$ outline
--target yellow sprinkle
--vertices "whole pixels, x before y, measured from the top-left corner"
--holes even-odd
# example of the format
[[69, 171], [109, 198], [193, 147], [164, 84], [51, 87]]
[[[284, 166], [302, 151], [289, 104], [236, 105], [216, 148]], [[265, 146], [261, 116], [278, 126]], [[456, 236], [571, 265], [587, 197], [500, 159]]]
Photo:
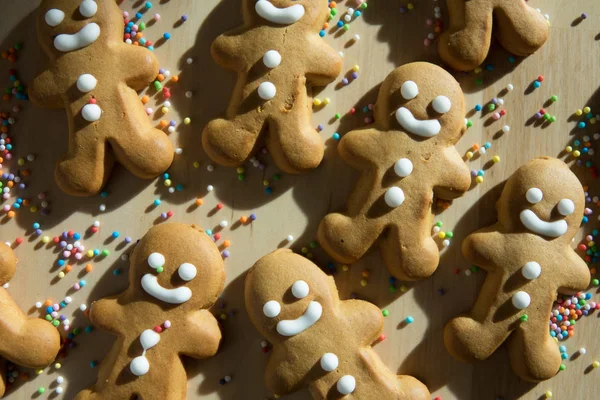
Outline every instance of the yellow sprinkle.
[[592, 363], [592, 367], [595, 368], [596, 368], [600, 367], [600, 363], [599, 361], [595, 361]]
[[349, 270], [349, 266], [347, 265], [342, 265], [341, 267], [344, 272], [347, 272]]
[[238, 174], [241, 174], [245, 172], [245, 168], [243, 167], [238, 167], [236, 170]]
[[313, 257], [313, 253], [307, 253], [306, 256], [308, 259], [312, 259]]
[[352, 69], [354, 72], [359, 72], [360, 68], [359, 65], [354, 65]]
[[438, 234], [438, 236], [440, 239], [444, 239], [446, 237], [446, 233], [442, 231], [441, 230]]
[[221, 320], [225, 320], [227, 319], [227, 315], [226, 313], [222, 313], [221, 315], [220, 313], [220, 318]]
[[573, 151], [572, 155], [576, 158], [580, 156], [581, 154], [579, 150], [574, 150], [576, 151]]
[[580, 109], [579, 109], [575, 111], [575, 113], [577, 116], [581, 116], [583, 113], [584, 112]]
[[86, 254], [87, 256], [87, 257], [91, 258], [95, 255], [94, 254], [93, 250], [88, 250]]
[[17, 162], [19, 164], [17, 165], [23, 166], [25, 163], [25, 159], [21, 158], [19, 158]]
[[65, 273], [62, 271], [61, 270], [58, 274], [58, 278], [59, 278], [61, 279], [65, 277]]
[[193, 167], [195, 168], [199, 168], [200, 164], [200, 163], [196, 161], [193, 163]]
[[552, 396], [552, 392], [549, 390], [545, 392], [545, 397], [547, 398], [551, 398]]
[[500, 161], [500, 157], [497, 155], [495, 155], [492, 159], [494, 163], [498, 163]]
[[471, 159], [473, 156], [473, 152], [470, 151], [466, 153], [466, 157], [467, 159]]
[[164, 182], [164, 185], [167, 187], [171, 186], [172, 182], [170, 179], [166, 179]]
[[188, 117], [187, 116], [184, 120], [184, 124], [187, 125], [189, 125], [191, 123], [191, 119]]
[[591, 111], [590, 107], [586, 106], [585, 108], [584, 106], [583, 112], [587, 114], [591, 112]]
[[572, 146], [567, 146], [565, 149], [565, 151], [569, 153], [573, 151], [573, 150]]
[[361, 279], [360, 283], [362, 287], [363, 287], [367, 286], [368, 282], [366, 279]]
[[268, 186], [269, 185], [269, 181], [267, 180], [263, 180], [263, 184], [264, 186]]
[[589, 120], [590, 124], [595, 124], [597, 121], [598, 120], [594, 117]]
[[407, 7], [409, 10], [413, 10], [414, 8], [414, 7], [413, 3], [409, 3], [408, 2]]
[[323, 101], [323, 102], [325, 105], [329, 105], [331, 103], [331, 99], [329, 98], [325, 98]]
[[50, 238], [47, 236], [43, 236], [42, 239], [42, 243], [46, 244], [50, 242]]
[[477, 176], [475, 180], [476, 180], [477, 183], [482, 183], [484, 179], [483, 178], [482, 176]]
[[56, 369], [60, 369], [62, 367], [61, 363], [58, 363], [58, 362], [54, 364], [54, 368]]
[[320, 99], [316, 98], [313, 101], [313, 105], [317, 107], [319, 107], [322, 103], [322, 101]]
[[594, 241], [590, 241], [589, 243], [588, 241], [588, 247], [592, 247], [596, 244], [595, 243]]
[[408, 288], [407, 286], [403, 285], [401, 285], [400, 290], [403, 293], [407, 292]]
[[44, 373], [43, 369], [37, 369], [36, 372], [37, 375], [40, 375]]
[[162, 107], [161, 110], [162, 113], [165, 114], [169, 112], [169, 108], [167, 107]]
[[475, 74], [477, 74], [481, 73], [482, 69], [480, 67], [476, 67], [474, 70]]
[[305, 254], [307, 254], [309, 250], [307, 247], [302, 247], [301, 252]]
[[34, 213], [38, 211], [38, 210], [37, 206], [33, 206], [31, 207], [30, 208], [30, 212]]

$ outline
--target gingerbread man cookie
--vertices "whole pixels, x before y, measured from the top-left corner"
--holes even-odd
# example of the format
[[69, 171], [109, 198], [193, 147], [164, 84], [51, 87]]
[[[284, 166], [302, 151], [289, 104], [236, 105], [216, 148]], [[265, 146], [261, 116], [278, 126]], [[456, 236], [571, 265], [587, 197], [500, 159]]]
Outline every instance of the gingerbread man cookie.
[[224, 266], [219, 250], [209, 236], [194, 226], [174, 223], [159, 225], [151, 229], [136, 246], [130, 259], [129, 279], [130, 285], [126, 291], [115, 297], [102, 299], [92, 304], [90, 318], [95, 325], [118, 335], [118, 340], [101, 364], [97, 383], [91, 388], [78, 393], [77, 399], [131, 399], [137, 396], [141, 399], [181, 400], [186, 398], [187, 377], [180, 355], [201, 359], [216, 355], [222, 337], [217, 321], [208, 310], [215, 302], [223, 289], [225, 277]]
[[574, 293], [586, 289], [590, 281], [590, 273], [586, 264], [571, 247], [571, 242], [580, 226], [584, 210], [584, 191], [578, 179], [562, 161], [544, 156], [531, 161], [518, 169], [507, 182], [497, 204], [498, 223], [469, 235], [463, 242], [462, 251], [469, 261], [487, 271], [486, 279], [474, 306], [470, 313], [452, 320], [444, 329], [444, 341], [450, 353], [460, 360], [470, 361], [487, 359], [506, 340], [512, 368], [524, 380], [539, 381], [551, 378], [559, 369], [561, 358], [557, 344], [550, 335], [548, 323], [557, 293]]
[[487, 56], [490, 48], [493, 24], [496, 38], [503, 47], [512, 54], [519, 56], [527, 56], [541, 48], [548, 38], [549, 30], [548, 22], [540, 12], [527, 5], [526, 0], [447, 0], [450, 25], [449, 29], [440, 36], [438, 50], [442, 59], [453, 68], [463, 71], [469, 71], [481, 65]]
[[[54, 361], [60, 349], [60, 336], [56, 328], [46, 321], [38, 318], [29, 318], [21, 311], [5, 289], [0, 287], [0, 398], [4, 395], [6, 387], [6, 379], [5, 360], [21, 366], [32, 368], [44, 368]], [[4, 286], [11, 280], [16, 270], [17, 260], [11, 248], [4, 243], [0, 243], [0, 286]]]
[[323, 86], [332, 82], [341, 73], [341, 57], [318, 36], [329, 14], [328, 2], [324, 0], [243, 0], [244, 25], [217, 38], [211, 48], [212, 56], [218, 64], [237, 73], [238, 79], [225, 119], [213, 120], [204, 130], [202, 139], [205, 151], [217, 163], [228, 166], [239, 166], [252, 156], [258, 145], [259, 140], [265, 144], [278, 167], [287, 173], [300, 173], [317, 167], [323, 158], [324, 146], [318, 133], [312, 125], [312, 86]]
[[30, 98], [36, 105], [52, 108], [65, 108], [69, 122], [69, 145], [67, 154], [58, 161], [55, 171], [55, 178], [60, 188], [69, 194], [86, 196], [98, 193], [106, 182], [116, 160], [138, 177], [146, 179], [154, 178], [166, 170], [172, 162], [174, 153], [172, 145], [164, 132], [154, 128], [139, 99], [136, 91], [144, 88], [157, 76], [158, 66], [156, 58], [149, 50], [136, 46], [128, 45], [123, 42], [123, 16], [115, 0], [43, 0], [39, 9], [37, 28], [39, 42], [50, 58], [50, 67], [36, 77], [29, 89]]
[[273, 351], [266, 370], [266, 382], [268, 389], [279, 395], [287, 394], [308, 386], [314, 399], [386, 399], [421, 400], [430, 399], [429, 391], [421, 382], [410, 376], [397, 376], [386, 367], [371, 346], [378, 341], [383, 331], [384, 322], [381, 310], [368, 302], [357, 300], [341, 301], [333, 278], [328, 276], [309, 260], [286, 249], [281, 249], [261, 258], [248, 273], [245, 283], [245, 302], [250, 319], [257, 329], [273, 346]]
[[454, 146], [465, 131], [464, 115], [465, 109], [463, 93], [455, 79], [443, 69], [431, 64], [420, 62], [405, 65], [393, 71], [382, 84], [374, 111], [376, 121], [374, 125], [346, 134], [339, 143], [339, 153], [345, 161], [362, 172], [358, 182], [348, 201], [346, 214], [328, 214], [321, 222], [318, 235], [321, 244], [333, 258], [344, 263], [352, 263], [358, 260], [378, 241], [386, 265], [393, 276], [405, 280], [423, 279], [431, 275], [438, 266], [439, 250], [431, 235], [433, 220], [432, 205], [435, 197], [450, 200], [463, 195], [471, 185], [470, 172]]

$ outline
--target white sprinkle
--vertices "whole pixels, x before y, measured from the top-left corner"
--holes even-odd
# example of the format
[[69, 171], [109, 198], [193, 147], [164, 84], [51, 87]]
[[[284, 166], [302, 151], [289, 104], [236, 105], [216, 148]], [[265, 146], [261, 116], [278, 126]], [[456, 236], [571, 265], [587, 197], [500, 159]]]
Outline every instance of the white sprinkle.
[[191, 91], [186, 91], [185, 94], [186, 98], [191, 98], [193, 96], [193, 92]]
[[36, 302], [35, 305], [36, 308], [38, 309], [42, 307], [42, 303], [40, 302]]
[[207, 187], [207, 191], [211, 192], [211, 191], [215, 190], [214, 189], [213, 185], [208, 185]]
[[288, 235], [286, 239], [287, 239], [288, 242], [292, 242], [294, 239], [294, 238], [292, 235]]
[[102, 213], [103, 212], [106, 210], [106, 206], [105, 204], [101, 204], [99, 207], [99, 209]]
[[58, 376], [56, 380], [56, 381], [58, 384], [62, 384], [64, 382], [64, 378], [62, 376]]
[[225, 220], [224, 220], [219, 223], [220, 227], [224, 228], [228, 226], [228, 222]]
[[504, 125], [506, 126], [503, 126], [502, 130], [506, 133], [508, 133], [510, 130], [510, 126], [508, 125]]
[[194, 60], [192, 59], [194, 58], [189, 57], [191, 58], [187, 58], [186, 61], [187, 64], [192, 64]]
[[175, 153], [178, 155], [181, 155], [183, 153], [183, 149], [178, 147], [178, 148], [175, 149]]
[[81, 304], [79, 308], [81, 310], [79, 311], [85, 312], [87, 310], [87, 306], [85, 304]]
[[207, 169], [209, 172], [213, 172], [215, 168], [212, 164], [208, 164], [210, 165], [207, 165]]

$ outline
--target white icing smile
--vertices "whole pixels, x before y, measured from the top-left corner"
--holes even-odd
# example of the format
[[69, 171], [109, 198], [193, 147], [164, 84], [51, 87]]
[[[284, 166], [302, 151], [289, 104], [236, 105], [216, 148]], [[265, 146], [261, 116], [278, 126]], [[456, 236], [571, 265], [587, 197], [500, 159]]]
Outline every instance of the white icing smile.
[[413, 115], [411, 111], [404, 107], [400, 107], [396, 112], [396, 119], [401, 126], [409, 132], [422, 137], [427, 137], [427, 138], [435, 136], [440, 132], [441, 126], [438, 120], [417, 120]]
[[317, 301], [311, 301], [303, 315], [293, 320], [283, 320], [277, 323], [277, 332], [283, 336], [288, 337], [298, 335], [316, 323], [320, 318], [322, 314], [322, 306]]
[[89, 23], [76, 33], [74, 34], [59, 34], [54, 40], [54, 45], [56, 49], [62, 52], [71, 52], [89, 46], [97, 40], [100, 34], [100, 27], [95, 23]]
[[565, 220], [561, 220], [552, 222], [548, 222], [541, 220], [533, 211], [526, 209], [520, 212], [520, 220], [527, 229], [537, 234], [549, 237], [559, 237], [563, 235], [567, 232], [568, 226], [567, 222]]
[[275, 6], [268, 0], [258, 0], [255, 6], [255, 9], [258, 15], [270, 22], [282, 25], [289, 25], [298, 22], [304, 15], [305, 11], [304, 6], [300, 4], [296, 4], [286, 8], [280, 9]]
[[142, 288], [150, 295], [157, 299], [170, 304], [181, 304], [187, 302], [192, 297], [192, 291], [186, 287], [181, 287], [173, 289], [167, 289], [161, 286], [157, 281], [157, 277], [151, 274], [145, 274], [141, 279]]

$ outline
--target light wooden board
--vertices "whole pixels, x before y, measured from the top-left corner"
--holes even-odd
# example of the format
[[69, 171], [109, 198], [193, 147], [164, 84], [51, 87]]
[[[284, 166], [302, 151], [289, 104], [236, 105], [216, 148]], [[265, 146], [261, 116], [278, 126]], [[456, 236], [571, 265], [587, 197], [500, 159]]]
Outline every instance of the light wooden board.
[[[207, 172], [208, 159], [201, 150], [200, 135], [204, 124], [225, 109], [235, 78], [214, 64], [209, 55], [210, 42], [219, 34], [240, 24], [240, 0], [174, 0], [155, 3], [151, 13], [159, 12], [163, 18], [145, 31], [148, 38], [156, 40], [167, 30], [174, 37], [156, 50], [161, 66], [180, 76], [180, 83], [172, 86], [172, 108], [166, 118], [180, 121], [187, 115], [193, 120], [191, 126], [180, 126], [170, 138], [185, 150], [172, 167], [173, 182], [185, 184], [185, 191], [170, 195], [161, 181], [141, 182], [119, 167], [107, 187], [109, 198], [75, 199], [61, 193], [52, 181], [53, 164], [66, 147], [66, 120], [62, 111], [37, 110], [26, 102], [13, 130], [17, 155], [36, 154], [29, 196], [46, 190], [53, 208], [50, 217], [40, 217], [25, 210], [0, 226], [0, 239], [7, 242], [31, 232], [31, 223], [39, 220], [46, 235], [55, 236], [68, 229], [84, 233], [96, 218], [102, 222], [101, 232], [83, 241], [88, 248], [111, 249], [111, 255], [94, 264], [95, 270], [84, 277], [88, 285], [73, 295], [74, 303], [64, 311], [77, 327], [89, 325], [77, 306], [119, 291], [128, 285], [126, 275], [114, 276], [113, 271], [127, 266], [119, 257], [130, 248], [121, 244], [123, 237], [140, 238], [163, 211], [174, 210], [173, 220], [214, 228], [223, 219], [231, 226], [222, 232], [223, 238], [231, 240], [231, 257], [226, 261], [227, 284], [223, 297], [226, 312], [236, 311], [223, 322], [224, 341], [220, 353], [209, 361], [187, 361], [189, 379], [188, 398], [225, 399], [261, 399], [271, 395], [263, 386], [263, 371], [268, 355], [261, 353], [260, 338], [245, 315], [243, 300], [243, 273], [260, 257], [285, 243], [288, 234], [296, 237], [291, 247], [299, 249], [315, 238], [317, 224], [328, 211], [342, 208], [357, 176], [336, 154], [336, 146], [330, 135], [362, 125], [363, 113], [331, 123], [334, 113], [346, 113], [353, 105], [360, 109], [375, 99], [377, 86], [395, 66], [418, 60], [438, 62], [435, 46], [423, 47], [423, 40], [430, 31], [424, 20], [433, 15], [433, 1], [418, 1], [414, 11], [400, 14], [401, 0], [370, 0], [363, 17], [352, 23], [349, 32], [324, 39], [345, 53], [345, 72], [357, 63], [361, 77], [339, 91], [332, 85], [317, 96], [331, 98], [331, 104], [314, 114], [314, 123], [326, 125], [322, 135], [327, 145], [326, 159], [318, 170], [300, 177], [284, 175], [275, 183], [271, 178], [277, 171], [268, 160], [265, 172], [249, 165], [245, 182], [239, 182], [233, 169], [217, 167], [214, 172]], [[480, 113], [470, 117], [474, 124], [457, 147], [464, 154], [473, 143], [493, 143], [488, 154], [467, 164], [477, 170], [497, 154], [502, 161], [486, 171], [485, 180], [437, 218], [456, 234], [450, 247], [443, 252], [438, 272], [430, 280], [408, 285], [408, 292], [388, 293], [388, 277], [377, 252], [372, 252], [347, 272], [339, 272], [335, 277], [343, 299], [354, 292], [391, 312], [386, 321], [386, 339], [375, 348], [390, 369], [417, 375], [442, 399], [537, 399], [548, 389], [557, 399], [597, 398], [598, 370], [586, 371], [594, 359], [600, 359], [600, 344], [596, 336], [600, 324], [596, 313], [577, 324], [575, 337], [565, 342], [570, 353], [585, 346], [588, 354], [566, 362], [567, 370], [539, 385], [521, 383], [509, 368], [505, 349], [472, 367], [453, 360], [443, 348], [441, 329], [449, 318], [471, 307], [484, 273], [467, 276], [462, 272], [470, 266], [460, 253], [460, 241], [466, 234], [495, 220], [494, 205], [502, 182], [521, 164], [539, 155], [558, 156], [575, 135], [583, 135], [569, 118], [574, 110], [589, 104], [598, 112], [600, 7], [595, 0], [530, 0], [552, 18], [550, 42], [536, 54], [515, 64], [508, 63], [508, 55], [496, 45], [492, 51], [493, 72], [459, 74], [470, 107], [487, 102], [511, 82], [516, 89], [504, 97], [508, 115], [486, 127]], [[55, 280], [57, 252], [37, 245], [34, 237], [15, 249], [21, 263], [9, 289], [20, 306], [37, 316], [31, 305], [46, 298], [61, 301], [81, 276], [79, 266], [62, 280]], [[95, 382], [97, 370], [90, 367], [90, 360], [101, 360], [111, 346], [113, 336], [97, 331], [79, 336], [59, 372], [51, 368], [8, 396], [12, 399], [30, 399], [39, 386], [48, 387], [59, 374], [65, 377], [65, 399]], [[26, 85], [47, 61], [36, 43], [33, 11], [38, 1], [3, 1], [0, 29], [1, 51], [21, 40], [25, 46], [16, 65]], [[544, 128], [526, 122], [555, 93], [560, 100], [547, 109], [558, 121]], [[251, 225], [234, 227], [232, 222], [253, 212], [259, 217]], [[542, 87], [525, 96], [526, 89], [539, 74], [545, 77]], [[324, 266], [329, 258], [319, 248], [314, 252], [317, 262]], [[265, 195], [262, 179], [273, 182], [274, 194]], [[0, 61], [0, 77], [7, 80], [8, 61]], [[363, 270], [371, 271], [366, 288], [359, 285]], [[218, 380], [228, 374], [234, 379], [227, 386], [220, 386]], [[177, 29], [172, 26], [185, 13], [190, 19]], [[303, 391], [286, 398], [307, 400], [309, 392]], [[122, 7], [129, 10], [142, 1], [124, 0]], [[503, 123], [512, 126], [509, 134], [497, 135]], [[115, 241], [105, 241], [115, 229], [123, 235]], [[588, 12], [588, 19], [571, 26], [580, 13]], [[416, 321], [408, 327], [400, 323], [410, 314]], [[192, 208], [196, 196], [204, 198], [204, 206]], [[156, 197], [164, 202], [157, 208], [149, 207]], [[349, 41], [356, 32], [362, 37], [357, 44]], [[354, 5], [354, 0], [338, 6], [343, 10]], [[107, 211], [99, 214], [98, 206], [106, 203]], [[217, 202], [225, 205], [222, 211], [214, 212]], [[443, 297], [436, 293], [440, 287], [448, 291]], [[52, 389], [39, 398], [53, 398]], [[191, 99], [184, 97], [187, 90], [194, 91]], [[200, 169], [192, 168], [193, 161], [201, 162]], [[209, 194], [205, 188], [210, 184], [216, 189]], [[190, 56], [195, 61], [190, 66], [184, 61]], [[482, 76], [483, 86], [473, 83]], [[590, 173], [581, 175], [589, 182]], [[597, 222], [594, 214], [590, 228]]]

